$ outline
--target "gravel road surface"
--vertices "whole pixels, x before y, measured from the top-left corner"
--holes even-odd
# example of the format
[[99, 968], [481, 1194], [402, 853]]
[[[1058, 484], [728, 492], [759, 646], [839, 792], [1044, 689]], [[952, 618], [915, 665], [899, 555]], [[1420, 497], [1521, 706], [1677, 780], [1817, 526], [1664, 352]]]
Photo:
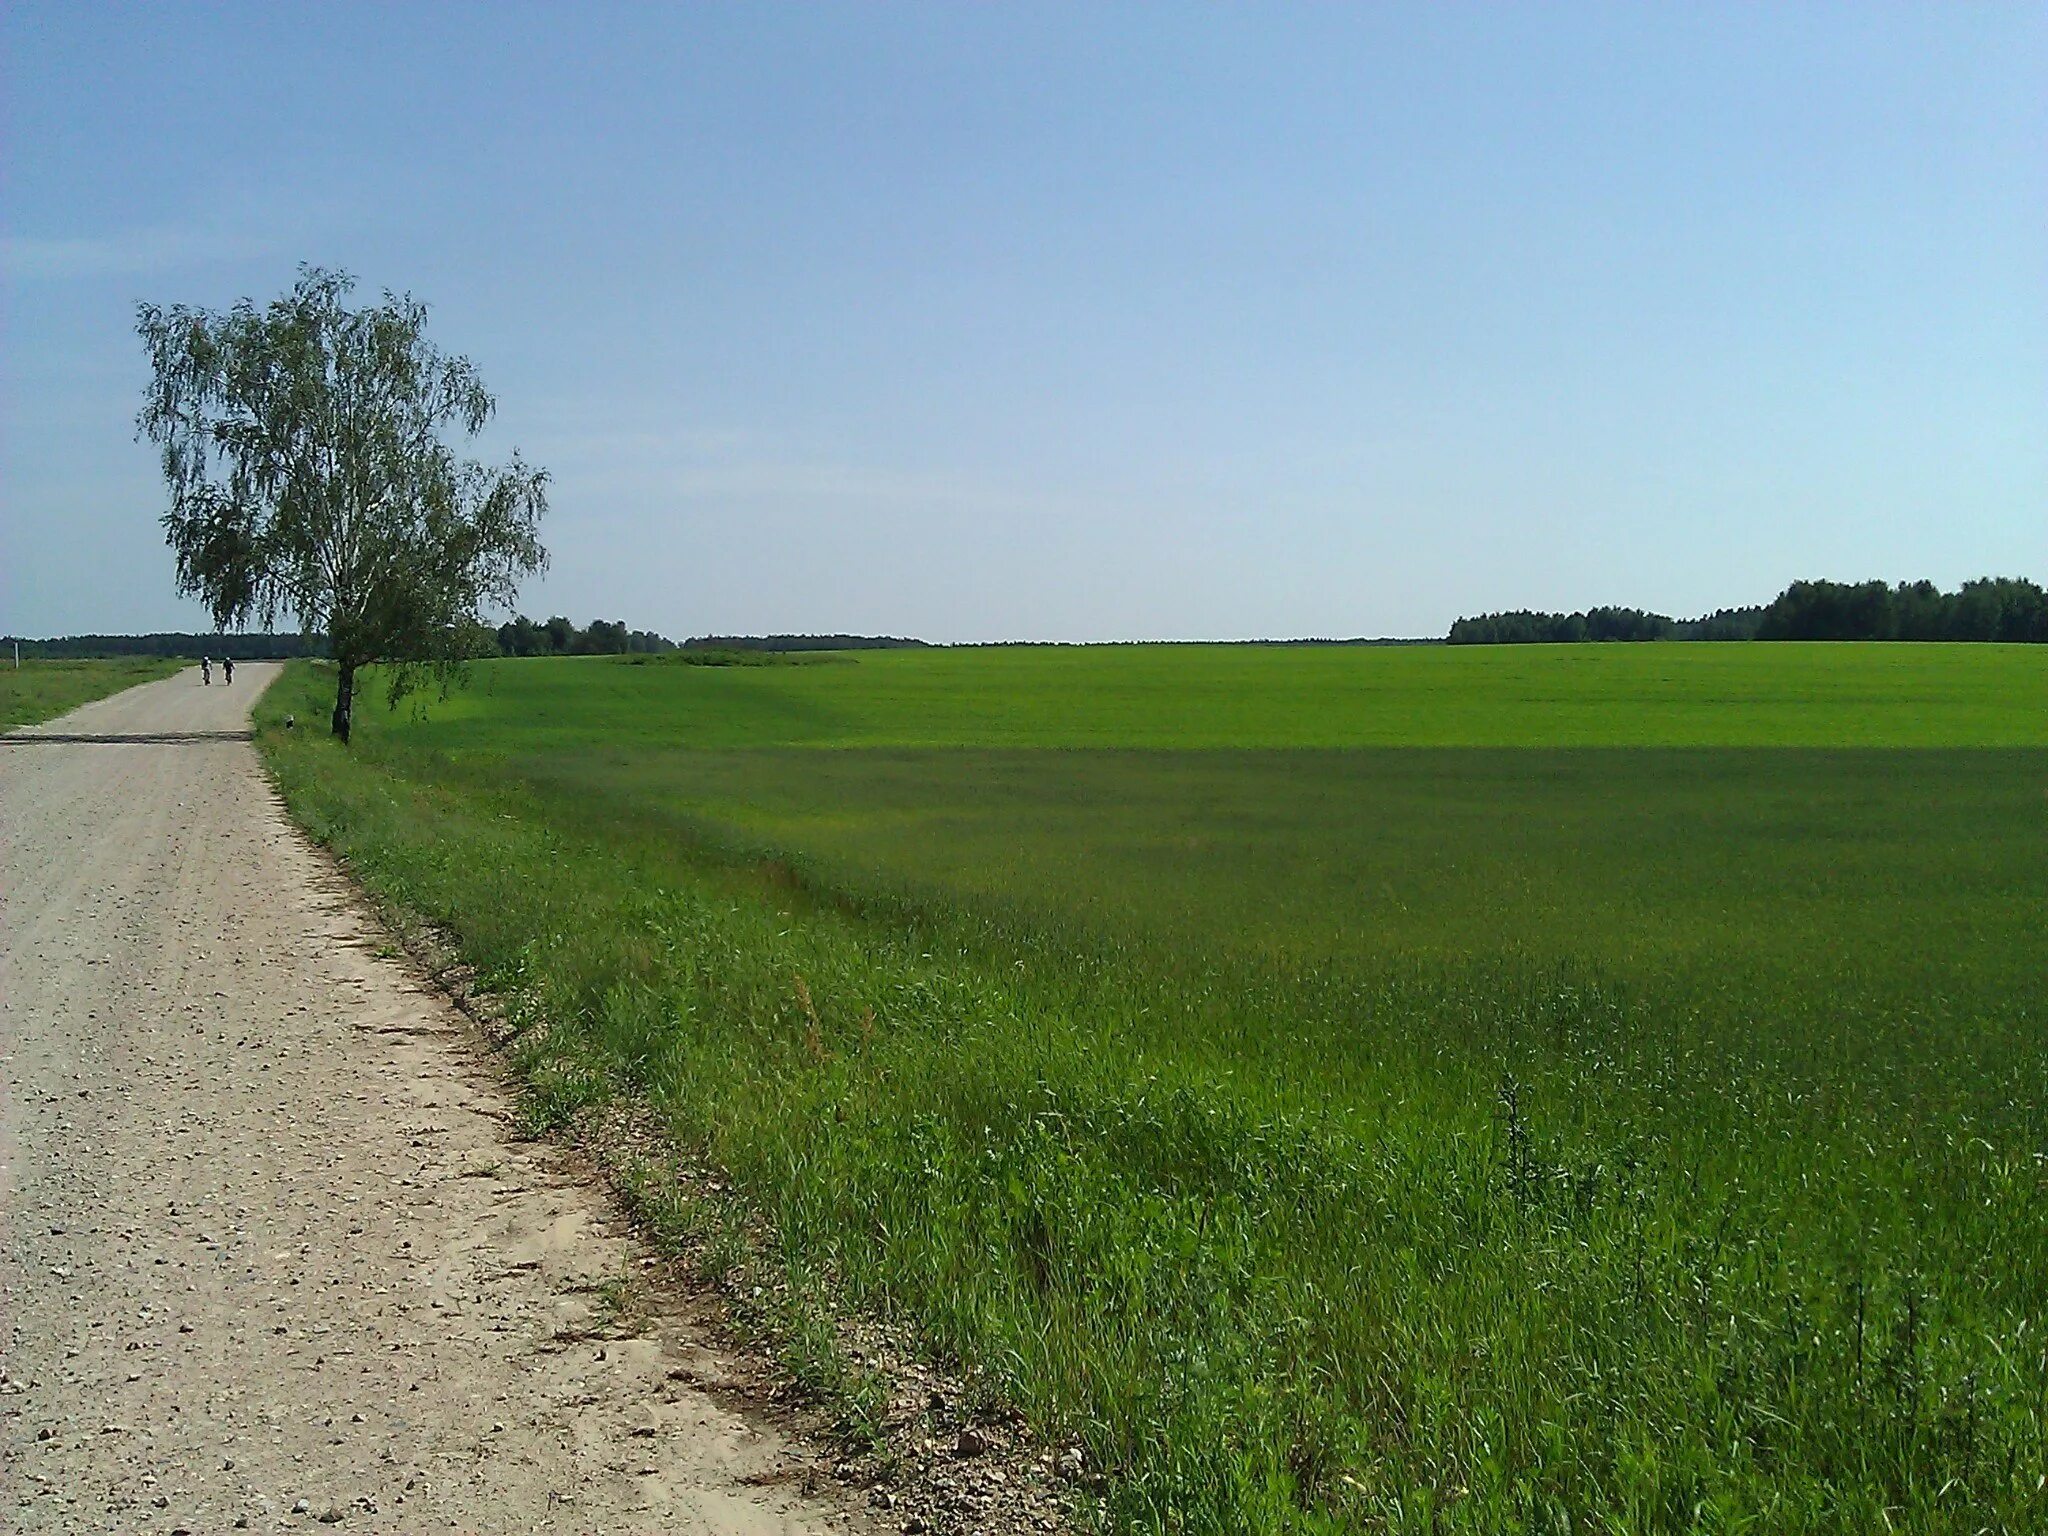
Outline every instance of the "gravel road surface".
[[506, 1129], [508, 1102], [463, 1018], [389, 951], [320, 855], [287, 822], [246, 738], [248, 707], [275, 669], [246, 664], [231, 689], [188, 671], [0, 740], [0, 1527], [27, 1532], [292, 1530], [764, 1533], [840, 1530], [857, 1517], [799, 1493], [811, 1465], [772, 1431], [706, 1396], [728, 1367], [675, 1317], [622, 1333], [614, 1306], [640, 1258], [605, 1202], [545, 1146], [517, 1142]]

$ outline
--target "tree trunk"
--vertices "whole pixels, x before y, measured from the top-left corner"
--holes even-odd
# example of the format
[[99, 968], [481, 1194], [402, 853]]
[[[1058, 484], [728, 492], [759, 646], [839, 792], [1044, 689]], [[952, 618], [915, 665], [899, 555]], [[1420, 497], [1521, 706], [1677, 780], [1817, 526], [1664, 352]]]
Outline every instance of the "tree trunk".
[[332, 717], [331, 728], [333, 734], [341, 738], [344, 745], [348, 744], [350, 733], [355, 667], [352, 661], [340, 661], [337, 697]]

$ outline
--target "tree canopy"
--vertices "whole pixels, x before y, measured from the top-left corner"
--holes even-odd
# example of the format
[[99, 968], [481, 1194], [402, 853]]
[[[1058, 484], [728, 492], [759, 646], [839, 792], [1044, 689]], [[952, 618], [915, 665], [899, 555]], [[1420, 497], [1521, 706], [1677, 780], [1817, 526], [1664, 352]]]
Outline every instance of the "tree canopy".
[[1965, 582], [1955, 592], [1945, 592], [1926, 580], [1889, 586], [1880, 580], [1851, 584], [1822, 581], [1795, 581], [1767, 606], [1721, 610], [1693, 621], [1627, 608], [1597, 608], [1575, 613], [1550, 613], [1524, 610], [1460, 618], [1450, 627], [1449, 644], [1478, 644], [1676, 639], [1888, 640], [2048, 642], [2048, 593], [2030, 579], [1987, 578]]
[[547, 473], [513, 456], [496, 467], [458, 456], [443, 435], [473, 438], [491, 418], [496, 404], [468, 359], [442, 353], [425, 339], [426, 306], [387, 291], [379, 304], [349, 308], [353, 278], [306, 265], [289, 293], [261, 308], [246, 298], [224, 313], [186, 306], [140, 305], [137, 325], [154, 374], [137, 425], [159, 448], [172, 505], [161, 521], [176, 558], [179, 591], [200, 598], [222, 628], [293, 615], [306, 633], [325, 633], [338, 669], [335, 734], [349, 735], [356, 671], [370, 663], [390, 663], [393, 700], [431, 674], [444, 682], [487, 638], [483, 610], [510, 604], [520, 579], [546, 564], [537, 528], [546, 510]]

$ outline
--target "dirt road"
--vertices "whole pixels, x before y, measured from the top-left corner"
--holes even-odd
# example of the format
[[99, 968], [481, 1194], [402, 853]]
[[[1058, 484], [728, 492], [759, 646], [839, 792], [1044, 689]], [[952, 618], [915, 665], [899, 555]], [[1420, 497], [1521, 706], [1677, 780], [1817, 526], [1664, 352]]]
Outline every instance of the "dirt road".
[[775, 1436], [677, 1378], [717, 1382], [723, 1363], [672, 1320], [627, 1338], [606, 1324], [638, 1259], [599, 1196], [570, 1178], [551, 1148], [515, 1142], [503, 1128], [507, 1106], [459, 1016], [381, 947], [344, 889], [283, 817], [245, 738], [248, 707], [272, 669], [249, 664], [230, 689], [188, 673], [99, 702], [0, 746], [0, 1528], [30, 1531], [348, 1530], [802, 1532], [842, 1529], [852, 1516], [794, 1492], [805, 1463]]

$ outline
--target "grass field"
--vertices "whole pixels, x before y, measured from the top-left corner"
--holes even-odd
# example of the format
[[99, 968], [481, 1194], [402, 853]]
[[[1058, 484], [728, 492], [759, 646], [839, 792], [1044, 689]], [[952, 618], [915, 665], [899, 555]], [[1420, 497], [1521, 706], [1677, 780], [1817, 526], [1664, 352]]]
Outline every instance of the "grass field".
[[101, 660], [26, 660], [20, 668], [0, 662], [0, 730], [40, 722], [136, 684], [167, 676], [188, 663], [176, 659], [138, 657]]
[[523, 715], [522, 743], [587, 743], [708, 746], [1273, 748], [1401, 746], [2048, 746], [2048, 669], [2036, 646], [1670, 644], [1478, 647], [1221, 646], [1151, 645], [835, 653], [817, 664], [692, 669], [686, 686], [648, 687], [640, 670], [675, 665], [653, 657], [542, 669], [482, 667], [476, 690], [437, 709], [435, 720], [466, 742], [468, 721]]
[[[622, 1090], [646, 1097], [685, 1147], [712, 1155], [775, 1223], [794, 1285], [884, 1309], [987, 1375], [1047, 1433], [1079, 1434], [1112, 1477], [1104, 1514], [1123, 1529], [1344, 1531], [2025, 1530], [2048, 1524], [2048, 1060], [2040, 1036], [2048, 961], [2048, 654], [2000, 647], [1699, 645], [1401, 650], [1165, 647], [893, 653], [801, 666], [714, 668], [604, 660], [491, 663], [456, 700], [393, 716], [363, 710], [353, 757], [309, 732], [263, 734], [293, 808], [378, 890], [451, 926], [494, 982], [556, 1027], [525, 1059], [544, 1115]], [[318, 673], [299, 668], [263, 706], [319, 719]]]

